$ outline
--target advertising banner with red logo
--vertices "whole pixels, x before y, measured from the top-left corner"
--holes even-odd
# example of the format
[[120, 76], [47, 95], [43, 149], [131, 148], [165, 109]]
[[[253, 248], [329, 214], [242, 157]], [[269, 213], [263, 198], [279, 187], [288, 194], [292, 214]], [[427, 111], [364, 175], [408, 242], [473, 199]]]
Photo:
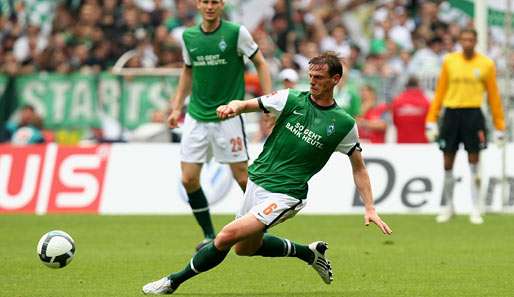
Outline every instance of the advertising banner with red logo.
[[89, 213], [98, 213], [105, 180], [105, 175], [110, 152], [110, 146], [106, 145], [87, 147], [60, 147], [54, 144], [19, 147], [4, 145], [0, 145], [0, 213], [11, 212], [34, 213], [68, 213], [72, 212]]

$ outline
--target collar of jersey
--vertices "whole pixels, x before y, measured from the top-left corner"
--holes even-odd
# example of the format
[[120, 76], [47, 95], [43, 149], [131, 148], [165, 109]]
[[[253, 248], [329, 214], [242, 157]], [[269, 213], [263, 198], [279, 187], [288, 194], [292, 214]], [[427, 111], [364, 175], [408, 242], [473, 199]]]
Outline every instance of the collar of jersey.
[[319, 109], [326, 110], [331, 109], [337, 106], [337, 105], [334, 99], [334, 101], [332, 105], [326, 106], [322, 106], [318, 104], [312, 99], [311, 95], [309, 95], [309, 100], [313, 106]]
[[212, 31], [208, 32], [205, 32], [202, 27], [200, 22], [199, 26], [200, 30], [204, 35], [209, 35], [213, 34], [218, 31], [221, 27], [223, 22], [223, 20], [220, 20], [220, 22], [217, 28]]

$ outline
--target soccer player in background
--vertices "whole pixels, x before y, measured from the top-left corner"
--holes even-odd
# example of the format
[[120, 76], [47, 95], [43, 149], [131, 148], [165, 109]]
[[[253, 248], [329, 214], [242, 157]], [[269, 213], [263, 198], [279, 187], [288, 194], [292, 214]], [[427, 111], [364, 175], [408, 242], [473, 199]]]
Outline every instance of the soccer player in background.
[[441, 223], [449, 221], [454, 214], [453, 197], [454, 178], [452, 172], [456, 154], [459, 148], [459, 144], [463, 143], [468, 155], [471, 177], [471, 198], [472, 206], [470, 214], [470, 222], [474, 224], [483, 224], [483, 219], [480, 212], [479, 193], [480, 178], [478, 173], [479, 151], [487, 146], [485, 122], [483, 114], [480, 109], [484, 94], [486, 92], [493, 119], [496, 140], [502, 142], [504, 137], [505, 123], [502, 105], [497, 85], [495, 64], [493, 60], [475, 50], [477, 39], [477, 32], [472, 29], [464, 29], [460, 35], [460, 44], [463, 50], [446, 55], [444, 60], [433, 100], [426, 118], [426, 130], [428, 139], [434, 141], [438, 135], [438, 127], [436, 123], [442, 106], [445, 106], [438, 142], [444, 156], [444, 167], [443, 204], [436, 220]]
[[229, 164], [234, 178], [244, 192], [246, 188], [248, 155], [243, 121], [242, 117], [236, 117], [221, 123], [216, 114], [216, 109], [219, 105], [224, 104], [235, 98], [244, 98], [245, 92], [244, 73], [245, 69], [244, 56], [248, 57], [256, 67], [263, 92], [267, 93], [271, 91], [271, 80], [268, 67], [262, 54], [246, 28], [242, 26], [221, 19], [224, 7], [224, 0], [197, 0], [196, 5], [202, 17], [202, 24], [186, 29], [183, 34], [183, 55], [184, 63], [176, 94], [171, 104], [172, 110], [168, 119], [169, 127], [177, 128], [186, 96], [191, 92], [190, 100], [183, 128], [181, 144], [181, 160], [182, 180], [194, 215], [204, 234], [204, 240], [197, 246], [197, 250], [214, 239], [215, 233], [209, 211], [208, 202], [200, 184], [200, 175], [203, 163], [207, 162], [211, 151], [217, 162]]
[[236, 100], [221, 106], [217, 110], [220, 119], [229, 120], [246, 112], [260, 111], [273, 113], [277, 118], [275, 127], [264, 145], [263, 151], [250, 167], [248, 185], [242, 206], [235, 220], [224, 227], [212, 242], [204, 246], [191, 260], [183, 270], [143, 286], [144, 294], [171, 294], [185, 281], [220, 264], [234, 245], [236, 254], [244, 256], [282, 257], [296, 257], [312, 266], [327, 285], [333, 281], [331, 265], [325, 255], [328, 244], [320, 240], [304, 245], [266, 233], [268, 229], [292, 217], [305, 206], [308, 189], [307, 181], [326, 164], [333, 152], [340, 152], [349, 156], [355, 184], [365, 207], [364, 219], [367, 226], [371, 221], [376, 224], [384, 234], [391, 234], [391, 229], [377, 214], [374, 207], [370, 181], [361, 153], [355, 120], [336, 104], [333, 98], [333, 91], [342, 76], [342, 66], [338, 57], [330, 52], [311, 59], [309, 63], [310, 91], [302, 92], [292, 89], [284, 89], [265, 96], [245, 101]]

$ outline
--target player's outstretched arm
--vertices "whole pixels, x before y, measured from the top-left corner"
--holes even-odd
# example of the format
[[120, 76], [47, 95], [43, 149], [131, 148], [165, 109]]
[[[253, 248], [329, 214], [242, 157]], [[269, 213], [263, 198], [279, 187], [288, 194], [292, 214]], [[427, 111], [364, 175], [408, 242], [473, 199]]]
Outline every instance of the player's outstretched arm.
[[366, 168], [360, 151], [354, 150], [350, 157], [352, 168], [353, 175], [355, 184], [362, 200], [364, 204], [365, 210], [364, 218], [365, 220], [365, 225], [368, 226], [372, 222], [377, 225], [384, 234], [390, 235], [392, 232], [391, 228], [380, 218], [376, 212], [374, 207], [371, 186], [369, 176]]
[[254, 112], [260, 110], [258, 100], [257, 98], [247, 100], [234, 100], [230, 102], [226, 105], [222, 105], [217, 108], [217, 112], [218, 118], [222, 119], [222, 120], [234, 117], [240, 115], [241, 113]]

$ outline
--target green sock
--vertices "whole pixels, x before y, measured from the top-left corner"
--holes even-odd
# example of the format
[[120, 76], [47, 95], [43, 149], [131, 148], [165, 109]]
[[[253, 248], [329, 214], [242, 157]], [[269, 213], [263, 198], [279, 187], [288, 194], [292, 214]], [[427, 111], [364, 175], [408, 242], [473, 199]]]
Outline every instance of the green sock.
[[310, 264], [314, 261], [314, 254], [307, 245], [302, 245], [291, 241], [287, 239], [283, 239], [269, 234], [264, 234], [263, 242], [260, 248], [256, 251], [255, 255], [266, 257], [296, 257]]
[[213, 242], [211, 242], [198, 251], [193, 257], [183, 270], [179, 272], [171, 274], [169, 277], [173, 284], [173, 286], [176, 288], [183, 282], [189, 279], [202, 272], [204, 272], [213, 268], [220, 264], [224, 259], [228, 253], [229, 249], [225, 251], [220, 251], [215, 247]]
[[188, 193], [189, 203], [192, 209], [194, 215], [198, 223], [202, 229], [204, 234], [204, 237], [213, 239], [215, 236], [214, 230], [209, 211], [208, 203], [206, 198], [201, 188], [193, 193]]

